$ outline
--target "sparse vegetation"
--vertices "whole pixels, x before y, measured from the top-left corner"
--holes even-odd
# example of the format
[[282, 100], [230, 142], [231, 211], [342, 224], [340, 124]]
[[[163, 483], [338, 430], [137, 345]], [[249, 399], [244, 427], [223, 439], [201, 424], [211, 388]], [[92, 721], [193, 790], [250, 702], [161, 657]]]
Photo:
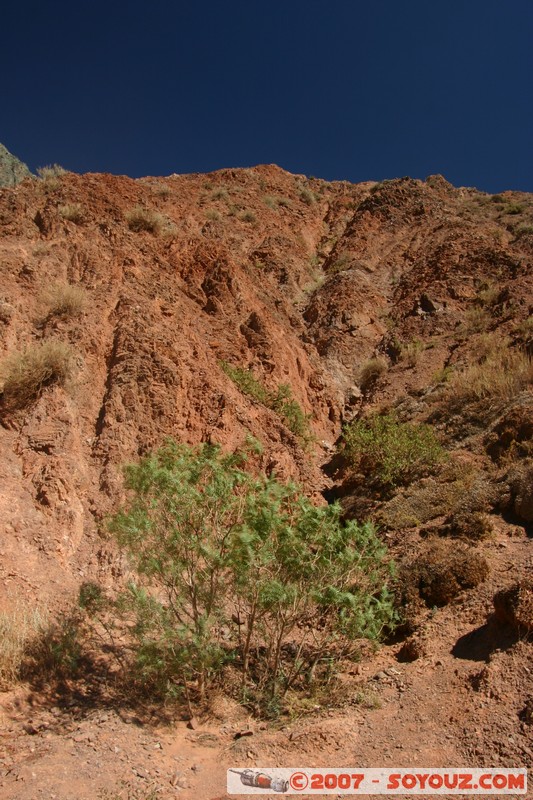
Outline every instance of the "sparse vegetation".
[[387, 369], [387, 363], [383, 357], [376, 357], [366, 360], [362, 365], [359, 374], [359, 383], [362, 390], [366, 392], [375, 384], [378, 379]]
[[287, 198], [276, 196], [268, 195], [263, 196], [263, 202], [270, 208], [274, 210], [279, 207], [283, 207], [287, 208], [291, 206], [291, 201]]
[[165, 218], [158, 212], [152, 209], [146, 208], [142, 206], [136, 206], [126, 213], [126, 219], [129, 229], [135, 232], [149, 232], [153, 234], [157, 234], [161, 233], [165, 225]]
[[446, 395], [447, 401], [455, 405], [468, 401], [490, 398], [510, 398], [533, 381], [533, 366], [531, 358], [525, 352], [510, 348], [505, 340], [501, 340], [490, 349], [483, 349], [477, 363], [469, 363], [462, 369], [455, 369], [448, 380]]
[[316, 200], [316, 194], [309, 189], [305, 187], [301, 187], [299, 193], [300, 198], [305, 204], [310, 206], [315, 204]]
[[248, 210], [240, 213], [239, 218], [240, 220], [247, 223], [254, 224], [257, 222], [257, 217], [252, 211]]
[[215, 201], [218, 200], [227, 200], [229, 196], [228, 190], [224, 187], [219, 187], [213, 191], [211, 195], [211, 199]]
[[26, 407], [36, 400], [44, 388], [52, 384], [65, 385], [72, 372], [72, 364], [73, 360], [70, 348], [62, 342], [54, 340], [46, 340], [41, 343], [33, 346], [22, 352], [15, 353], [8, 357], [0, 367], [0, 378], [2, 389], [2, 403], [7, 410], [20, 409]]
[[0, 690], [6, 690], [20, 678], [20, 674], [27, 650], [42, 634], [48, 626], [49, 618], [47, 612], [33, 605], [18, 603], [12, 610], [0, 613]]
[[261, 382], [257, 380], [250, 370], [232, 366], [226, 362], [222, 362], [221, 366], [224, 371], [239, 388], [242, 392], [276, 412], [280, 416], [284, 423], [300, 440], [303, 445], [307, 446], [313, 439], [309, 429], [309, 421], [298, 402], [293, 398], [291, 387], [286, 384], [280, 384], [274, 392], [269, 391]]
[[414, 479], [429, 472], [444, 458], [445, 452], [430, 425], [400, 422], [393, 413], [381, 415], [377, 414], [356, 421], [347, 426], [344, 432], [344, 451], [353, 468], [383, 486], [390, 487], [409, 483]]
[[61, 183], [60, 179], [67, 172], [64, 168], [57, 164], [40, 167], [37, 169], [37, 173], [40, 179], [41, 185], [46, 192], [58, 189]]
[[428, 543], [416, 559], [405, 564], [400, 573], [400, 581], [404, 586], [404, 596], [407, 601], [411, 600], [416, 593], [428, 607], [439, 607], [449, 604], [462, 590], [473, 588], [485, 579], [489, 573], [488, 562], [474, 548], [456, 541], [442, 540], [435, 540]]
[[220, 213], [215, 209], [207, 209], [206, 212], [206, 218], [211, 221], [218, 221], [222, 218], [221, 217]]
[[66, 204], [59, 207], [58, 212], [61, 217], [76, 224], [82, 224], [86, 218], [86, 214], [80, 203], [72, 203], [70, 204]]
[[420, 355], [424, 349], [424, 343], [417, 339], [415, 339], [401, 346], [400, 353], [400, 358], [407, 363], [408, 367], [414, 368], [418, 362]]
[[521, 214], [524, 210], [524, 206], [515, 202], [514, 204], [510, 204], [504, 207], [504, 213], [510, 215], [516, 215]]
[[352, 259], [350, 253], [345, 251], [339, 254], [337, 258], [332, 263], [328, 265], [327, 270], [328, 275], [333, 275], [348, 269], [351, 264]]
[[126, 469], [126, 485], [132, 496], [128, 506], [112, 518], [111, 529], [130, 557], [138, 575], [112, 606], [113, 612], [126, 620], [134, 641], [136, 675], [148, 685], [166, 695], [192, 691], [194, 682], [198, 695], [203, 697], [215, 675], [229, 665], [240, 674], [240, 698], [256, 709], [273, 709], [288, 691], [319, 677], [322, 664], [336, 657], [347, 657], [357, 651], [357, 638], [378, 639], [384, 629], [394, 625], [395, 614], [388, 586], [393, 567], [371, 524], [343, 523], [338, 505], [315, 507], [295, 486], [245, 472], [243, 453], [224, 455], [210, 444], [195, 448], [170, 443]]
[[82, 314], [87, 304], [87, 292], [82, 286], [65, 283], [51, 285], [44, 293], [43, 300], [46, 310], [46, 314], [47, 318], [56, 317], [73, 318]]

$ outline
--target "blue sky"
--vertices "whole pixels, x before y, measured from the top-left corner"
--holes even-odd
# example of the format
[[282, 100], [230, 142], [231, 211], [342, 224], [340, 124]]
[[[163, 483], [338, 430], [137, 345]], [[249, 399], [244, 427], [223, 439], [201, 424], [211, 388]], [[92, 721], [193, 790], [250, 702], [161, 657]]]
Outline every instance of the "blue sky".
[[290, 171], [329, 179], [378, 180], [406, 175], [422, 178], [439, 171], [453, 183], [495, 192], [510, 188], [533, 191], [533, 8], [531, 0], [332, 0], [228, 0], [127, 2], [93, 0], [21, 2], [2, 11], [0, 141], [32, 167], [57, 162], [76, 172], [104, 171], [135, 176], [205, 171], [274, 162]]

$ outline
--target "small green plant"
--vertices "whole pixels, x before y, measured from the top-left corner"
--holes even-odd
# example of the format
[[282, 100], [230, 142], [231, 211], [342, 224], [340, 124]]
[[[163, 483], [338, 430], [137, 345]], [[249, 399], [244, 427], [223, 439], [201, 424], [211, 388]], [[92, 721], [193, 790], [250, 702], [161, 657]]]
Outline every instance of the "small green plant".
[[158, 182], [157, 183], [151, 184], [150, 188], [155, 195], [163, 199], [167, 199], [172, 193], [171, 189], [168, 185]]
[[2, 403], [7, 410], [15, 410], [29, 406], [41, 393], [44, 388], [52, 384], [65, 385], [72, 372], [73, 360], [70, 348], [62, 342], [54, 340], [45, 340], [40, 344], [9, 356], [0, 367], [0, 385], [2, 385]]
[[432, 428], [428, 425], [400, 422], [393, 413], [380, 415], [376, 414], [356, 421], [347, 426], [344, 433], [344, 451], [353, 468], [385, 487], [392, 487], [409, 483], [414, 479], [432, 470], [444, 457], [445, 453]]
[[483, 305], [477, 304], [467, 309], [461, 329], [462, 333], [467, 335], [475, 333], [479, 333], [487, 330], [490, 326], [492, 322], [492, 317], [489, 308]]
[[229, 663], [241, 673], [241, 696], [261, 708], [278, 706], [278, 699], [297, 686], [325, 659], [353, 655], [360, 637], [376, 640], [386, 628], [394, 626], [395, 614], [388, 585], [393, 572], [392, 563], [371, 524], [342, 523], [340, 505], [315, 507], [295, 486], [244, 471], [244, 453], [222, 454], [219, 448], [207, 444], [194, 448], [168, 441], [164, 447], [126, 469], [126, 486], [130, 493], [130, 503], [113, 517], [110, 528], [132, 561], [138, 577], [114, 603], [114, 612], [126, 621], [133, 638], [137, 675], [166, 694], [192, 690], [193, 681], [199, 696], [204, 696], [213, 678]]
[[43, 300], [46, 310], [46, 318], [54, 317], [73, 318], [82, 314], [87, 304], [87, 292], [82, 286], [65, 283], [51, 285], [45, 292], [43, 296]]
[[64, 219], [79, 225], [83, 223], [86, 218], [86, 214], [81, 204], [77, 203], [61, 205], [58, 209], [59, 215]]
[[285, 424], [291, 431], [294, 435], [298, 437], [304, 446], [308, 445], [312, 440], [309, 428], [309, 418], [305, 414], [297, 401], [293, 398], [291, 387], [287, 384], [280, 384], [276, 393], [269, 397], [268, 405], [280, 416]]
[[533, 224], [523, 224], [515, 227], [514, 232], [517, 237], [519, 237], [533, 234]]

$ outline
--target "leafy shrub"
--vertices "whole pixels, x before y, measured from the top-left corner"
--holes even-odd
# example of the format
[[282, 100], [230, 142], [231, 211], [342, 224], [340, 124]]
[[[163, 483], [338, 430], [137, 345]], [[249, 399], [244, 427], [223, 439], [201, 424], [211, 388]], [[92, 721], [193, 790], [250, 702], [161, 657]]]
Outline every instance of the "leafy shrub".
[[76, 224], [82, 224], [86, 218], [85, 212], [80, 203], [73, 203], [71, 204], [67, 204], [60, 206], [58, 210], [59, 214], [62, 218], [75, 223]]
[[116, 601], [114, 609], [129, 621], [134, 639], [137, 673], [167, 694], [194, 683], [202, 696], [211, 681], [229, 662], [240, 672], [243, 697], [265, 700], [279, 697], [303, 680], [305, 673], [333, 655], [353, 653], [358, 637], [377, 639], [385, 627], [393, 625], [395, 616], [388, 586], [392, 566], [371, 525], [343, 524], [339, 505], [316, 507], [293, 485], [243, 471], [243, 454], [224, 455], [210, 444], [196, 448], [170, 443], [126, 469], [126, 485], [132, 496], [128, 506], [113, 517], [111, 529], [133, 562], [139, 577]]
[[52, 285], [44, 294], [43, 300], [47, 311], [47, 317], [49, 318], [54, 316], [70, 318], [78, 316], [84, 311], [87, 301], [87, 292], [82, 286], [65, 283]]
[[2, 381], [3, 404], [8, 410], [12, 410], [26, 407], [37, 398], [45, 387], [52, 384], [65, 385], [72, 372], [73, 360], [70, 348], [63, 343], [55, 340], [47, 340], [21, 353], [14, 353], [5, 360], [0, 369], [0, 374]]
[[378, 357], [369, 359], [362, 364], [359, 374], [359, 383], [362, 390], [367, 391], [387, 369], [387, 362], [382, 358]]
[[417, 477], [431, 470], [444, 456], [444, 451], [431, 427], [427, 425], [400, 422], [393, 413], [382, 415], [376, 415], [353, 422], [344, 431], [344, 446], [346, 455], [354, 468], [384, 486], [392, 486], [407, 484]]
[[129, 229], [135, 232], [149, 232], [153, 234], [159, 234], [163, 229], [165, 225], [165, 218], [159, 213], [152, 209], [146, 208], [142, 206], [136, 206], [125, 214]]

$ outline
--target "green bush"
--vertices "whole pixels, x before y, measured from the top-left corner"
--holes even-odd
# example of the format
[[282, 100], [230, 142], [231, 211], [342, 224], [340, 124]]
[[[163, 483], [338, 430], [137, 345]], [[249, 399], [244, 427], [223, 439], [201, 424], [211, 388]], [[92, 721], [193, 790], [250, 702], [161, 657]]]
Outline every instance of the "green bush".
[[297, 687], [325, 661], [354, 652], [358, 638], [377, 639], [385, 628], [394, 624], [395, 615], [388, 585], [393, 566], [370, 524], [342, 523], [339, 505], [316, 507], [293, 485], [243, 471], [244, 454], [223, 455], [217, 447], [206, 445], [194, 448], [168, 441], [164, 447], [126, 469], [126, 485], [131, 494], [129, 505], [114, 516], [110, 527], [131, 559], [139, 577], [116, 601], [114, 609], [128, 621], [135, 643], [136, 670], [141, 677], [168, 694], [187, 688], [194, 681], [201, 697], [214, 677], [229, 663], [241, 675], [241, 696], [261, 703], [282, 697], [292, 687]]
[[384, 486], [390, 487], [409, 483], [415, 478], [431, 470], [444, 456], [444, 451], [431, 427], [424, 424], [404, 423], [399, 421], [394, 414], [376, 415], [355, 421], [346, 428], [344, 434], [345, 453], [354, 468]]

